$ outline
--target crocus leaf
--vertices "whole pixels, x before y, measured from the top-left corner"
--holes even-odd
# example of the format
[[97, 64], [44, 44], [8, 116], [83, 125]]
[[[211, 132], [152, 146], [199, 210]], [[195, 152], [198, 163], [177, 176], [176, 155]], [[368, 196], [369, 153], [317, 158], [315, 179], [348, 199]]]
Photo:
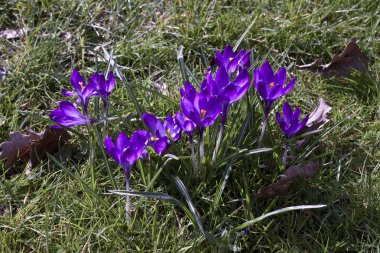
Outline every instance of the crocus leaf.
[[4, 142], [0, 144], [0, 160], [4, 160], [5, 164], [5, 168], [9, 168], [13, 166], [20, 160], [31, 160], [32, 167], [36, 167], [41, 160], [46, 158], [47, 153], [55, 153], [58, 149], [58, 147], [63, 145], [70, 137], [66, 130], [62, 129], [47, 128], [45, 131], [38, 133], [34, 132], [33, 130], [29, 129], [29, 134], [23, 134], [19, 132], [13, 132], [9, 134], [11, 140]]
[[286, 195], [291, 184], [297, 181], [301, 178], [311, 178], [317, 175], [319, 171], [320, 167], [318, 163], [314, 162], [310, 162], [302, 166], [291, 167], [286, 170], [281, 176], [280, 174], [280, 179], [275, 183], [269, 185], [263, 188], [262, 190], [255, 194], [255, 198], [270, 199], [277, 196]]
[[321, 73], [323, 76], [328, 77], [334, 76], [339, 77], [349, 77], [352, 70], [356, 70], [362, 72], [368, 72], [368, 68], [369, 58], [362, 52], [357, 44], [357, 39], [351, 39], [344, 49], [340, 54], [335, 54], [331, 60], [331, 62], [327, 64], [322, 64], [322, 59], [317, 59], [312, 63], [304, 65], [298, 66], [299, 69], [306, 69], [314, 72]]

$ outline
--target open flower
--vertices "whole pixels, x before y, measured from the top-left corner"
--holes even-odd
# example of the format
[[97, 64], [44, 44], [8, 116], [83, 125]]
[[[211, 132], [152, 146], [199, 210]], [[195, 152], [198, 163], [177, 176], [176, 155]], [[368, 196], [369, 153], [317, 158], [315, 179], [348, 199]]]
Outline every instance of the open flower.
[[143, 157], [144, 153], [146, 152], [145, 148], [148, 142], [150, 136], [148, 132], [144, 130], [137, 130], [132, 136], [130, 140], [124, 132], [120, 132], [116, 140], [116, 143], [113, 142], [111, 138], [107, 135], [104, 141], [105, 148], [111, 157], [122, 167], [125, 174], [129, 176], [130, 170], [132, 166], [136, 163], [139, 158]]
[[[61, 101], [59, 104], [59, 109], [54, 110], [50, 113], [50, 117], [52, 121], [56, 122], [63, 126], [70, 127], [89, 124], [93, 122], [93, 120], [86, 116], [81, 113], [71, 102], [65, 101]], [[55, 126], [53, 127], [59, 128], [59, 126]]]
[[248, 68], [250, 65], [250, 52], [246, 52], [246, 50], [244, 49], [240, 51], [235, 55], [231, 46], [228, 44], [225, 48], [222, 53], [218, 50], [216, 53], [215, 60], [215, 64], [220, 67], [224, 67], [227, 71], [228, 73], [232, 73], [236, 71], [239, 67], [244, 68]]
[[[62, 90], [62, 94], [66, 96], [73, 96], [77, 93], [78, 97], [77, 103], [80, 103], [83, 107], [85, 113], [87, 114], [87, 108], [89, 101], [90, 97], [96, 95], [95, 91], [95, 87], [91, 81], [87, 86], [84, 79], [80, 74], [77, 69], [74, 69], [71, 78], [71, 82], [74, 88], [75, 88], [75, 92], [72, 91]], [[97, 74], [96, 72], [94, 75]]]
[[280, 68], [275, 75], [269, 63], [266, 60], [262, 65], [260, 69], [255, 69], [254, 74], [254, 84], [256, 89], [263, 100], [265, 105], [265, 110], [264, 112], [266, 117], [267, 117], [274, 102], [276, 100], [280, 97], [285, 95], [290, 92], [293, 87], [295, 83], [296, 79], [295, 77], [290, 81], [288, 85], [284, 86], [286, 81], [286, 71], [285, 67]]
[[277, 120], [281, 129], [285, 135], [286, 139], [289, 139], [301, 130], [306, 124], [309, 118], [308, 114], [300, 123], [300, 115], [301, 113], [299, 108], [297, 108], [293, 111], [289, 104], [286, 101], [283, 106], [283, 117], [281, 117], [280, 113], [277, 112], [276, 115]]
[[207, 90], [203, 90], [203, 91], [195, 95], [194, 100], [192, 101], [186, 97], [183, 97], [181, 103], [182, 110], [184, 115], [195, 123], [201, 130], [213, 124], [219, 115], [221, 111], [221, 105], [219, 101], [216, 97], [211, 95]]
[[115, 87], [115, 78], [112, 71], [109, 72], [108, 80], [106, 80], [104, 75], [102, 74], [96, 73], [92, 75], [89, 79], [89, 84], [91, 84], [96, 90], [103, 99], [107, 100], [109, 98], [108, 97]]
[[[144, 158], [144, 156], [147, 152], [145, 148], [148, 142], [150, 134], [144, 130], [135, 131], [130, 139], [122, 132], [120, 132], [117, 138], [115, 144], [111, 138], [107, 135], [104, 141], [104, 145], [106, 150], [109, 154], [123, 169], [125, 175], [126, 183], [126, 190], [129, 191], [130, 189], [130, 174], [132, 166], [136, 163], [139, 158]], [[126, 211], [128, 217], [130, 213], [130, 200], [129, 196], [126, 196]]]
[[215, 74], [215, 78], [212, 77], [211, 69], [208, 70], [205, 81], [202, 84], [202, 90], [206, 89], [208, 88], [212, 94], [216, 96], [220, 99], [223, 104], [229, 105], [241, 99], [248, 90], [250, 86], [250, 80], [249, 75], [247, 69], [240, 69], [236, 77], [232, 80], [228, 74], [226, 68], [222, 66], [223, 67], [219, 67]]
[[176, 142], [177, 141], [180, 139], [181, 135], [181, 128], [173, 118], [171, 114], [169, 114], [166, 118], [164, 123], [164, 127], [167, 134], [168, 135], [172, 138], [172, 140]]
[[151, 133], [149, 141], [149, 144], [157, 154], [161, 155], [161, 154], [166, 152], [169, 147], [170, 143], [170, 139], [167, 137], [165, 129], [162, 122], [159, 120], [154, 116], [148, 113], [143, 113], [142, 118], [147, 127], [150, 129]]

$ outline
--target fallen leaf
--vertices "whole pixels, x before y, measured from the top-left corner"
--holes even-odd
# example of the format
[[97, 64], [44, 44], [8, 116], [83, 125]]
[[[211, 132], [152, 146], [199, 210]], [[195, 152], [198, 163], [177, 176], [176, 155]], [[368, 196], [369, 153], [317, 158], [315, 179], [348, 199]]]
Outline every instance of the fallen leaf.
[[319, 73], [327, 77], [335, 76], [340, 77], [349, 77], [352, 70], [356, 70], [364, 73], [368, 72], [368, 68], [369, 58], [362, 52], [357, 44], [357, 39], [351, 39], [344, 49], [340, 54], [335, 54], [332, 59], [330, 63], [324, 65], [321, 59], [317, 58], [314, 62], [306, 65], [296, 66], [300, 69], [304, 69]]
[[20, 160], [26, 160], [30, 159], [33, 167], [34, 167], [38, 164], [40, 160], [45, 159], [48, 153], [53, 153], [57, 151], [60, 146], [67, 142], [70, 136], [64, 129], [55, 129], [49, 127], [43, 132], [37, 133], [30, 129], [28, 134], [23, 134], [19, 132], [13, 132], [9, 134], [11, 140], [6, 142], [0, 143], [0, 160], [4, 160], [5, 164], [5, 168], [9, 168], [13, 166]]
[[[322, 99], [324, 98], [320, 98], [319, 102], [316, 108], [311, 113], [307, 122], [305, 126], [297, 135], [302, 135], [319, 129], [323, 127], [329, 120], [327, 117], [327, 115], [332, 109], [333, 108]], [[295, 143], [297, 147], [298, 148], [302, 148], [307, 142], [310, 138], [310, 136], [306, 136], [305, 138], [297, 140]]]
[[4, 142], [0, 144], [0, 160], [5, 160], [5, 168], [9, 168], [16, 164], [17, 161], [21, 159], [22, 160], [29, 156], [29, 153], [33, 139], [35, 141], [42, 139], [40, 135], [35, 133], [30, 133], [29, 135], [25, 135], [19, 132], [13, 132], [9, 134], [11, 140]]
[[33, 141], [30, 152], [30, 157], [32, 168], [36, 167], [40, 161], [46, 159], [47, 154], [53, 154], [58, 151], [58, 149], [66, 143], [70, 137], [68, 132], [62, 128], [49, 128], [44, 131], [41, 139], [37, 141]]
[[310, 128], [311, 127], [317, 125], [319, 126], [328, 122], [330, 120], [328, 119], [327, 118], [327, 114], [331, 111], [332, 107], [326, 103], [323, 99], [324, 98], [320, 98], [319, 102], [316, 108], [315, 108], [313, 112], [311, 112], [308, 120], [306, 124], [306, 127]]
[[273, 197], [286, 195], [291, 184], [297, 181], [301, 178], [307, 179], [316, 176], [319, 171], [320, 167], [318, 163], [314, 162], [310, 162], [302, 166], [288, 168], [284, 173], [285, 174], [280, 175], [280, 179], [275, 183], [269, 185], [263, 188], [262, 190], [255, 194], [255, 198], [268, 199], [273, 198]]

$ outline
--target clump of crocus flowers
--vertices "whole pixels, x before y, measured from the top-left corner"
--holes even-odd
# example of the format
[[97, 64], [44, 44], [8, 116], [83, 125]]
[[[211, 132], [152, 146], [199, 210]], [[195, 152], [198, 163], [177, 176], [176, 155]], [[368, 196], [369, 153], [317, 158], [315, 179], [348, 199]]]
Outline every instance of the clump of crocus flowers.
[[[194, 174], [197, 176], [202, 165], [204, 156], [204, 146], [203, 141], [206, 128], [214, 124], [221, 116], [219, 132], [212, 157], [212, 162], [216, 160], [227, 120], [230, 107], [236, 102], [243, 98], [250, 88], [251, 81], [250, 70], [250, 60], [251, 52], [244, 49], [235, 54], [231, 46], [227, 45], [222, 52], [217, 50], [215, 60], [216, 66], [208, 68], [204, 78], [198, 90], [188, 81], [184, 82], [184, 87], [180, 89], [181, 97], [180, 105], [181, 111], [167, 115], [164, 121], [149, 113], [144, 113], [141, 118], [147, 129], [134, 131], [129, 138], [124, 132], [120, 132], [114, 142], [107, 134], [104, 140], [104, 146], [109, 155], [122, 167], [125, 176], [126, 190], [130, 191], [130, 176], [132, 167], [140, 158], [144, 159], [148, 157], [147, 145], [160, 157], [169, 150], [171, 142], [178, 142], [184, 132], [188, 137], [190, 142], [191, 157]], [[115, 87], [115, 78], [111, 70], [108, 74], [108, 80], [103, 74], [97, 73], [93, 74], [86, 83], [84, 79], [75, 68], [71, 77], [71, 81], [74, 91], [62, 90], [63, 95], [77, 98], [75, 103], [64, 101], [59, 102], [59, 109], [53, 110], [49, 117], [58, 125], [54, 127], [73, 127], [85, 124], [89, 127], [98, 121], [89, 116], [88, 108], [91, 97], [100, 97], [104, 104], [104, 121], [106, 121], [108, 98]], [[275, 74], [266, 60], [260, 68], [253, 71], [253, 83], [264, 104], [264, 114], [261, 133], [258, 142], [258, 146], [262, 143], [269, 114], [276, 100], [290, 92], [296, 81], [295, 77], [286, 85], [286, 70], [283, 66]], [[293, 110], [286, 101], [283, 107], [283, 115], [276, 113], [278, 123], [287, 141], [300, 132], [308, 120], [308, 115], [300, 123], [300, 108]], [[195, 136], [199, 135], [198, 162], [195, 155]], [[129, 197], [126, 197], [126, 214], [130, 213]], [[287, 145], [284, 154], [287, 150]]]

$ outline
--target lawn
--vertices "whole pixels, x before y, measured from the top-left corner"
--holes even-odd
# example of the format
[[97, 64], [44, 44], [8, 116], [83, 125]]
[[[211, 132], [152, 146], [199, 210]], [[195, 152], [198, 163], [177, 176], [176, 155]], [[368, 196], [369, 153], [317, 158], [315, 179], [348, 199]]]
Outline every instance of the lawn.
[[[185, 0], [163, 1], [104, 1], [13, 1], [0, 2], [0, 129], [0, 143], [9, 140], [9, 132], [41, 131], [53, 124], [48, 115], [64, 99], [61, 89], [71, 89], [70, 78], [74, 67], [87, 79], [96, 71], [105, 73], [112, 69], [116, 74], [116, 88], [109, 98], [110, 103], [106, 125], [102, 123], [69, 129], [71, 137], [69, 142], [33, 169], [26, 162], [7, 168], [0, 162], [0, 248], [2, 252], [221, 252], [232, 250], [248, 252], [380, 252], [380, 5], [375, 1], [305, 1], [191, 1]], [[125, 215], [125, 198], [111, 191], [125, 189], [125, 180], [121, 167], [104, 152], [103, 141], [106, 133], [114, 139], [121, 130], [129, 136], [137, 129], [144, 129], [140, 113], [149, 112], [162, 119], [180, 109], [180, 90], [186, 79], [195, 84], [202, 80], [217, 50], [223, 50], [227, 44], [252, 51], [250, 74], [266, 60], [276, 69], [286, 67], [289, 81], [292, 76], [298, 76], [294, 89], [274, 104], [262, 145], [258, 145], [263, 117], [262, 102], [253, 85], [241, 101], [231, 105], [219, 154], [215, 162], [210, 160], [218, 131], [217, 124], [207, 129], [204, 140], [206, 156], [199, 175], [194, 175], [190, 156], [189, 139], [184, 137], [172, 145], [164, 157], [151, 153], [147, 161], [138, 161], [131, 171], [131, 189], [146, 196], [131, 196], [131, 215], [129, 219]], [[289, 166], [300, 166], [312, 160], [321, 166], [318, 175], [311, 178], [298, 180], [282, 196], [258, 198], [257, 194], [266, 186], [277, 181], [286, 168], [282, 162], [284, 138], [276, 121], [275, 112], [282, 111], [284, 101], [301, 108], [302, 116], [313, 111], [321, 97], [332, 106], [328, 123], [311, 136], [311, 141], [303, 148], [293, 152], [295, 157]], [[360, 49], [369, 57], [368, 73], [354, 72], [346, 78], [325, 77], [317, 73], [296, 68], [320, 58], [327, 64], [333, 55], [342, 51], [351, 38], [357, 38]], [[254, 223], [244, 234], [234, 229], [246, 222], [281, 208], [325, 204], [323, 208], [296, 210], [276, 214]], [[101, 99], [92, 99], [89, 106], [91, 113], [101, 118]], [[172, 196], [177, 202], [153, 199], [153, 192], [159, 196]], [[13, 31], [15, 36], [6, 37], [5, 29]]]

